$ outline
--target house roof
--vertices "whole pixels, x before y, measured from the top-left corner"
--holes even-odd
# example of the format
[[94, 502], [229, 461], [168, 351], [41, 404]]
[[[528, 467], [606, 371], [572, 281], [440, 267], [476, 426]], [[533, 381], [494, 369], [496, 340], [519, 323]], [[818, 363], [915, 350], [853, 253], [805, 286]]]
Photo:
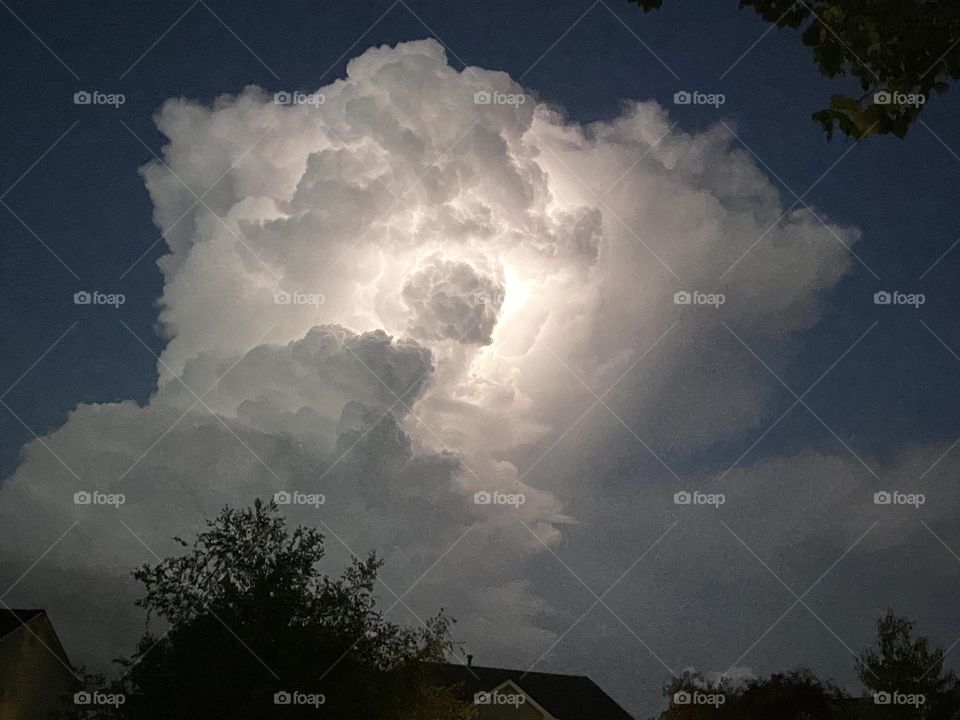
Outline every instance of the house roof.
[[4, 637], [39, 615], [45, 612], [41, 609], [5, 609], [0, 609], [0, 640]]
[[508, 669], [450, 664], [438, 665], [441, 681], [462, 684], [469, 697], [479, 692], [488, 692], [510, 681], [525, 692], [539, 705], [558, 720], [633, 720], [632, 716], [622, 708], [589, 678], [585, 676], [532, 672]]

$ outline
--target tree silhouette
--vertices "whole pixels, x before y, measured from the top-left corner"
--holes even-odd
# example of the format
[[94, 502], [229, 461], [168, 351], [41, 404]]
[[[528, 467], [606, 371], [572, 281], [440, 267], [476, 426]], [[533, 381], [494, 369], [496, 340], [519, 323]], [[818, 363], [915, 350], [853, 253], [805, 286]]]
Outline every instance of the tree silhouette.
[[[782, 673], [737, 684], [709, 682], [700, 674], [688, 672], [663, 686], [670, 705], [660, 716], [660, 720], [823, 720], [960, 720], [960, 683], [952, 671], [945, 669], [943, 648], [931, 646], [925, 637], [914, 637], [914, 622], [889, 611], [877, 621], [877, 637], [873, 644], [857, 656], [857, 674], [869, 693], [866, 697], [850, 697], [831, 681], [823, 681], [807, 670]], [[718, 694], [724, 699], [717, 703]]]
[[809, 671], [800, 671], [775, 674], [765, 679], [753, 679], [741, 684], [707, 682], [700, 674], [687, 673], [665, 686], [665, 691], [670, 700], [670, 706], [661, 716], [661, 720], [768, 720], [773, 717], [782, 720], [838, 720], [847, 716], [848, 697], [833, 683], [820, 681]]
[[801, 720], [805, 718], [826, 720], [843, 717], [846, 701], [846, 695], [832, 682], [820, 680], [809, 671], [800, 671], [775, 674], [763, 681], [750, 681], [736, 699], [736, 717], [745, 720], [760, 720], [773, 717]]
[[[953, 0], [802, 0], [740, 0], [740, 6], [753, 8], [764, 20], [777, 26], [801, 30], [801, 41], [812, 50], [815, 65], [823, 75], [832, 78], [842, 75], [855, 76], [863, 93], [859, 95], [833, 94], [829, 105], [813, 114], [813, 119], [820, 123], [829, 139], [837, 128], [846, 135], [858, 138], [873, 134], [892, 134], [902, 138], [935, 92], [942, 95], [948, 88], [947, 80], [960, 78], [960, 3]], [[662, 7], [663, 0], [628, 0], [648, 11]]]
[[188, 552], [136, 569], [133, 576], [144, 585], [145, 594], [138, 604], [170, 625], [166, 634], [145, 633], [131, 659], [123, 661], [127, 672], [108, 692], [122, 692], [126, 702], [116, 708], [78, 707], [72, 717], [143, 720], [166, 719], [358, 718], [438, 720], [469, 718], [474, 709], [459, 702], [455, 690], [435, 683], [430, 663], [442, 661], [451, 648], [449, 619], [441, 612], [416, 631], [389, 622], [376, 607], [374, 589], [381, 561], [372, 554], [365, 560], [354, 559], [341, 577], [333, 579], [318, 570], [324, 554], [324, 538], [317, 530], [301, 527], [289, 531], [274, 505], [257, 501], [251, 509], [224, 509], [191, 544], [176, 539]]
[[[664, 685], [664, 693], [669, 699], [669, 707], [660, 715], [661, 720], [706, 720], [726, 717], [726, 701], [735, 694], [723, 685], [706, 681], [700, 673], [685, 671], [681, 676], [673, 678]], [[699, 701], [698, 692], [705, 696], [723, 695], [723, 705], [711, 704]]]
[[[874, 644], [859, 655], [858, 674], [863, 684], [873, 693], [879, 716], [894, 718], [920, 717], [939, 720], [960, 717], [960, 694], [955, 674], [944, 669], [944, 650], [939, 647], [930, 647], [927, 637], [913, 637], [914, 623], [889, 611], [877, 621], [877, 638]], [[909, 702], [911, 698], [923, 698], [920, 704]]]

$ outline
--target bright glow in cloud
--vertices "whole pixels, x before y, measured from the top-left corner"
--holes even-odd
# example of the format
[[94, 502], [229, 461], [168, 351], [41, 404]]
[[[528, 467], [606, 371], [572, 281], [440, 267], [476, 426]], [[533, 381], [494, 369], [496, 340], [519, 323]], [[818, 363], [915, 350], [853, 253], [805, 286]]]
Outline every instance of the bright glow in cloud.
[[[474, 104], [477, 91], [525, 92], [503, 72], [451, 68], [439, 43], [427, 40], [369, 49], [349, 63], [346, 77], [320, 89], [322, 105], [282, 105], [254, 86], [209, 105], [172, 99], [157, 114], [166, 166], [153, 161], [142, 172], [170, 249], [158, 263], [165, 279], [159, 321], [170, 339], [158, 368], [158, 390], [144, 408], [129, 402], [81, 406], [45, 442], [78, 476], [67, 470], [39, 442], [28, 445], [21, 468], [0, 489], [0, 542], [26, 564], [76, 518], [84, 521], [50, 561], [71, 572], [34, 576], [49, 583], [43, 605], [56, 603], [55, 585], [86, 576], [101, 584], [90, 600], [102, 608], [130, 595], [121, 573], [150, 557], [117, 517], [158, 553], [170, 550], [167, 537], [190, 533], [225, 503], [246, 503], [284, 488], [323, 492], [328, 502], [317, 512], [292, 508], [296, 521], [321, 523], [359, 553], [373, 546], [388, 555], [391, 582], [404, 589], [469, 529], [475, 528], [423, 584], [434, 589], [423, 610], [448, 596], [462, 635], [506, 663], [535, 659], [556, 637], [542, 622], [555, 611], [551, 591], [523, 577], [527, 561], [555, 541], [580, 513], [557, 496], [574, 481], [537, 474], [538, 458], [669, 329], [669, 334], [611, 395], [631, 410], [630, 429], [660, 451], [689, 454], [739, 436], [752, 425], [772, 386], [717, 318], [726, 320], [745, 341], [782, 341], [777, 367], [790, 357], [790, 336], [816, 323], [822, 298], [850, 268], [848, 254], [834, 235], [853, 244], [856, 231], [825, 227], [807, 211], [784, 212], [776, 190], [722, 127], [693, 136], [674, 129], [657, 103], [630, 103], [611, 121], [582, 126], [529, 96], [523, 105]], [[77, 614], [62, 591], [67, 637], [114, 654], [130, 648], [129, 636], [93, 637], [89, 607]], [[71, 502], [76, 489], [124, 492], [128, 503], [112, 514]], [[673, 305], [678, 289], [725, 293], [721, 310]], [[475, 492], [524, 494], [518, 508], [475, 504]], [[601, 490], [602, 478], [578, 477], [580, 498]], [[514, 628], [497, 640], [487, 630], [497, 617]], [[560, 446], [570, 456], [602, 451]]]

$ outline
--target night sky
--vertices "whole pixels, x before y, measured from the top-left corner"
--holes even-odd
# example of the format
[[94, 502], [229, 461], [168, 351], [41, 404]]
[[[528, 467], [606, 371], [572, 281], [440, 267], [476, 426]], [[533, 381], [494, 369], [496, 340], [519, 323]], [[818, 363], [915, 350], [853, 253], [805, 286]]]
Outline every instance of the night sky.
[[[956, 472], [960, 467], [960, 329], [958, 325], [960, 240], [960, 98], [934, 97], [906, 138], [827, 139], [810, 115], [853, 81], [821, 77], [795, 31], [777, 30], [732, 2], [670, 2], [650, 15], [625, 2], [205, 2], [2, 3], [0, 33], [0, 339], [0, 594], [6, 604], [47, 606], [72, 660], [96, 665], [129, 648], [142, 625], [124, 569], [149, 559], [131, 533], [162, 554], [172, 529], [188, 533], [219, 507], [335, 478], [324, 513], [333, 560], [352, 549], [385, 549], [387, 583], [405, 590], [455, 544], [456, 548], [408, 598], [417, 614], [448, 608], [468, 649], [486, 664], [589, 675], [638, 717], [659, 711], [661, 683], [674, 671], [765, 673], [805, 665], [856, 690], [851, 652], [869, 642], [877, 614], [890, 605], [918, 620], [922, 631], [948, 648], [960, 634], [952, 607], [960, 575]], [[470, 162], [498, 177], [478, 192], [510, 222], [538, 202], [511, 185], [505, 169], [544, 160], [550, 178], [584, 173], [550, 188], [569, 204], [599, 208], [598, 248], [527, 253], [520, 239], [456, 239], [440, 221], [362, 255], [367, 208], [387, 210], [365, 174], [375, 165], [403, 191], [410, 137], [388, 128], [427, 126], [445, 149], [443, 114], [457, 128], [473, 68], [497, 71], [501, 88], [513, 81], [553, 118], [543, 124], [572, 134], [527, 156], [513, 135], [503, 166], [492, 138], [470, 146]], [[347, 63], [372, 48], [431, 38], [430, 62], [398, 64], [393, 105], [353, 99], [325, 121], [359, 153], [302, 161], [315, 182], [281, 190], [269, 171], [235, 179], [230, 136], [246, 138], [277, 92], [325, 92], [323, 112], [335, 113]], [[468, 361], [502, 335], [471, 340], [473, 314], [453, 319], [432, 293], [460, 282], [466, 268], [506, 291], [498, 322], [526, 323], [542, 299], [540, 364], [505, 361], [522, 379]], [[322, 265], [316, 288], [328, 296], [317, 316], [239, 332], [240, 307], [278, 275], [293, 289]], [[397, 414], [410, 454], [372, 432], [358, 448], [370, 456], [328, 472], [354, 403]], [[170, 371], [200, 394], [262, 337], [273, 345], [241, 362], [199, 420], [191, 415], [126, 476], [123, 472], [188, 406]], [[250, 208], [275, 190], [284, 200], [237, 230], [261, 258], [227, 259], [213, 213]], [[243, 160], [279, 167], [316, 139], [310, 127], [283, 120]], [[113, 552], [126, 527], [68, 501], [80, 487], [124, 490], [130, 480], [125, 550]], [[473, 494], [522, 484], [528, 497], [522, 517], [476, 515]], [[223, 173], [224, 180], [170, 237], [208, 248], [195, 268], [160, 233]], [[796, 205], [796, 227], [775, 231], [734, 265], [779, 202], [774, 218]], [[697, 289], [730, 297], [718, 310], [676, 307], [673, 292]], [[727, 496], [718, 510], [676, 506], [672, 494], [698, 488]], [[874, 506], [875, 491], [924, 492], [921, 508]], [[74, 304], [75, 292], [123, 293], [119, 308]], [[674, 104], [682, 90], [724, 94], [719, 107]], [[876, 305], [880, 291], [923, 294], [921, 307]], [[80, 91], [124, 95], [121, 106], [74, 104]], [[445, 183], [427, 184], [408, 195], [429, 213]], [[610, 186], [628, 166], [637, 168], [602, 204], [583, 185]], [[417, 379], [420, 367], [433, 378], [397, 410], [393, 399]], [[327, 234], [348, 257], [328, 272]], [[381, 328], [394, 340], [383, 348], [358, 336]], [[344, 327], [347, 336], [307, 335], [313, 325]], [[78, 519], [79, 525], [21, 580], [17, 580]], [[248, 88], [249, 110], [234, 112], [229, 99]], [[389, 267], [412, 267], [388, 294]], [[501, 411], [503, 438], [481, 424]], [[333, 216], [356, 203], [357, 227]], [[817, 580], [801, 604], [755, 642]], [[343, 344], [343, 357], [328, 359], [324, 343]], [[526, 398], [501, 401], [496, 382]], [[273, 212], [300, 219], [275, 228]], [[388, 269], [365, 275], [376, 256]], [[688, 168], [683, 156], [709, 146]], [[680, 329], [650, 350], [675, 321]], [[395, 620], [417, 623], [400, 607]]]

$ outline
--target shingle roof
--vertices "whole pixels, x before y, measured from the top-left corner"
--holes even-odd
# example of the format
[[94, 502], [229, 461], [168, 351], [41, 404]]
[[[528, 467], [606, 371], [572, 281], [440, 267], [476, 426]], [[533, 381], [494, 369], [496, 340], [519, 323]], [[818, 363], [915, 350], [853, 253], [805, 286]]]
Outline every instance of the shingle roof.
[[444, 664], [437, 667], [442, 681], [463, 685], [465, 691], [471, 699], [476, 693], [490, 691], [510, 680], [558, 720], [633, 720], [632, 716], [622, 708], [588, 677], [582, 676], [532, 672], [498, 668]]
[[0, 609], [0, 639], [17, 629], [37, 616], [45, 612], [41, 609], [5, 609]]

